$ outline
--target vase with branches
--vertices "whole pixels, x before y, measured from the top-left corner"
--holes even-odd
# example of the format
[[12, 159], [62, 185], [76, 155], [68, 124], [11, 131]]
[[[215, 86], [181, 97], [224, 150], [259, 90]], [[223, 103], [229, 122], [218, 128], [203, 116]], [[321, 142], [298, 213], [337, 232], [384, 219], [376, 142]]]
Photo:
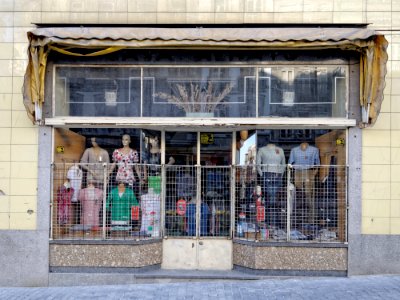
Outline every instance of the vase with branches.
[[222, 89], [217, 87], [212, 81], [202, 85], [198, 83], [189, 82], [187, 83], [177, 83], [172, 86], [173, 95], [163, 92], [156, 93], [155, 96], [165, 100], [169, 103], [173, 104], [182, 109], [187, 113], [213, 113], [217, 105], [223, 102], [227, 95], [231, 92], [234, 85], [233, 83], [226, 83]]

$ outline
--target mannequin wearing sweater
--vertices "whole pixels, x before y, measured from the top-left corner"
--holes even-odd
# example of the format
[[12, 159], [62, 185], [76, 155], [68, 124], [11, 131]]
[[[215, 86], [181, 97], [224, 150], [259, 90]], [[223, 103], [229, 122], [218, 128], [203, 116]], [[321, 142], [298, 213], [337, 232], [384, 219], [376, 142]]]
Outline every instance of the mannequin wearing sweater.
[[259, 149], [256, 160], [257, 164], [257, 171], [261, 178], [262, 182], [262, 187], [264, 198], [266, 195], [266, 204], [268, 208], [268, 212], [270, 223], [270, 225], [277, 226], [277, 217], [274, 209], [276, 205], [278, 198], [278, 192], [282, 184], [282, 180], [283, 174], [285, 170], [285, 158], [283, 149], [274, 144], [270, 143], [265, 146]]

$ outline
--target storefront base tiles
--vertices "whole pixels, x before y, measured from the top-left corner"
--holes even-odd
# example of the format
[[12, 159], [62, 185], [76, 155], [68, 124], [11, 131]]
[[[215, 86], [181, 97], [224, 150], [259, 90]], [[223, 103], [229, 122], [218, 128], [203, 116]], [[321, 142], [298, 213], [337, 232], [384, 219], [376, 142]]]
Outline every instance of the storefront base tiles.
[[[312, 246], [308, 244], [304, 246], [294, 245], [263, 245], [260, 243], [236, 242], [233, 246], [233, 262], [235, 266], [242, 267], [247, 269], [269, 271], [271, 275], [287, 275], [299, 275], [303, 274], [311, 275], [315, 273], [319, 275], [337, 275], [345, 276], [347, 271], [347, 248], [342, 245], [338, 246], [329, 245], [325, 246], [324, 245]], [[299, 274], [295, 272], [301, 270]]]
[[162, 243], [158, 241], [157, 242], [134, 244], [97, 244], [93, 243], [89, 244], [68, 244], [56, 243], [50, 244], [50, 268], [55, 267], [86, 267], [109, 268], [138, 268], [160, 264], [162, 257]]

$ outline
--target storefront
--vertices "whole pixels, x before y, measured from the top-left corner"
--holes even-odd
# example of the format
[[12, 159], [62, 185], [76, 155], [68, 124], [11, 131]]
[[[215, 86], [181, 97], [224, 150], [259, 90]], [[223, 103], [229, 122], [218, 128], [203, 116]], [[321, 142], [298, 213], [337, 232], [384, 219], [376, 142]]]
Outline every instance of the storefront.
[[364, 28], [121, 28], [40, 28], [30, 33], [30, 63], [25, 80], [25, 102], [33, 120], [41, 125], [41, 149], [50, 155], [41, 155], [41, 165], [47, 166], [40, 179], [44, 184], [41, 201], [50, 202], [50, 270], [56, 271], [61, 268], [132, 268], [156, 265], [171, 269], [223, 269], [242, 268], [275, 273], [343, 275], [347, 274], [349, 208], [357, 192], [348, 187], [360, 177], [354, 164], [360, 156], [359, 128], [375, 122], [381, 104], [386, 58], [384, 37]]

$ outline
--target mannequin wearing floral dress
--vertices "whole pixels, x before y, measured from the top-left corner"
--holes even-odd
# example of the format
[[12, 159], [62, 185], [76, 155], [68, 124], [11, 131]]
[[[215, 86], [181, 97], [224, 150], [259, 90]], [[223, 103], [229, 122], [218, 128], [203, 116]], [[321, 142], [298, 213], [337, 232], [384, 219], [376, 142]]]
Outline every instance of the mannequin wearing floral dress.
[[115, 149], [112, 155], [113, 163], [110, 169], [109, 173], [111, 173], [117, 165], [117, 172], [115, 182], [122, 182], [130, 186], [133, 186], [133, 183], [136, 182], [133, 168], [138, 176], [139, 180], [141, 180], [141, 174], [139, 166], [137, 164], [139, 161], [139, 156], [137, 151], [129, 147], [131, 140], [129, 135], [123, 135], [122, 140], [123, 148]]

